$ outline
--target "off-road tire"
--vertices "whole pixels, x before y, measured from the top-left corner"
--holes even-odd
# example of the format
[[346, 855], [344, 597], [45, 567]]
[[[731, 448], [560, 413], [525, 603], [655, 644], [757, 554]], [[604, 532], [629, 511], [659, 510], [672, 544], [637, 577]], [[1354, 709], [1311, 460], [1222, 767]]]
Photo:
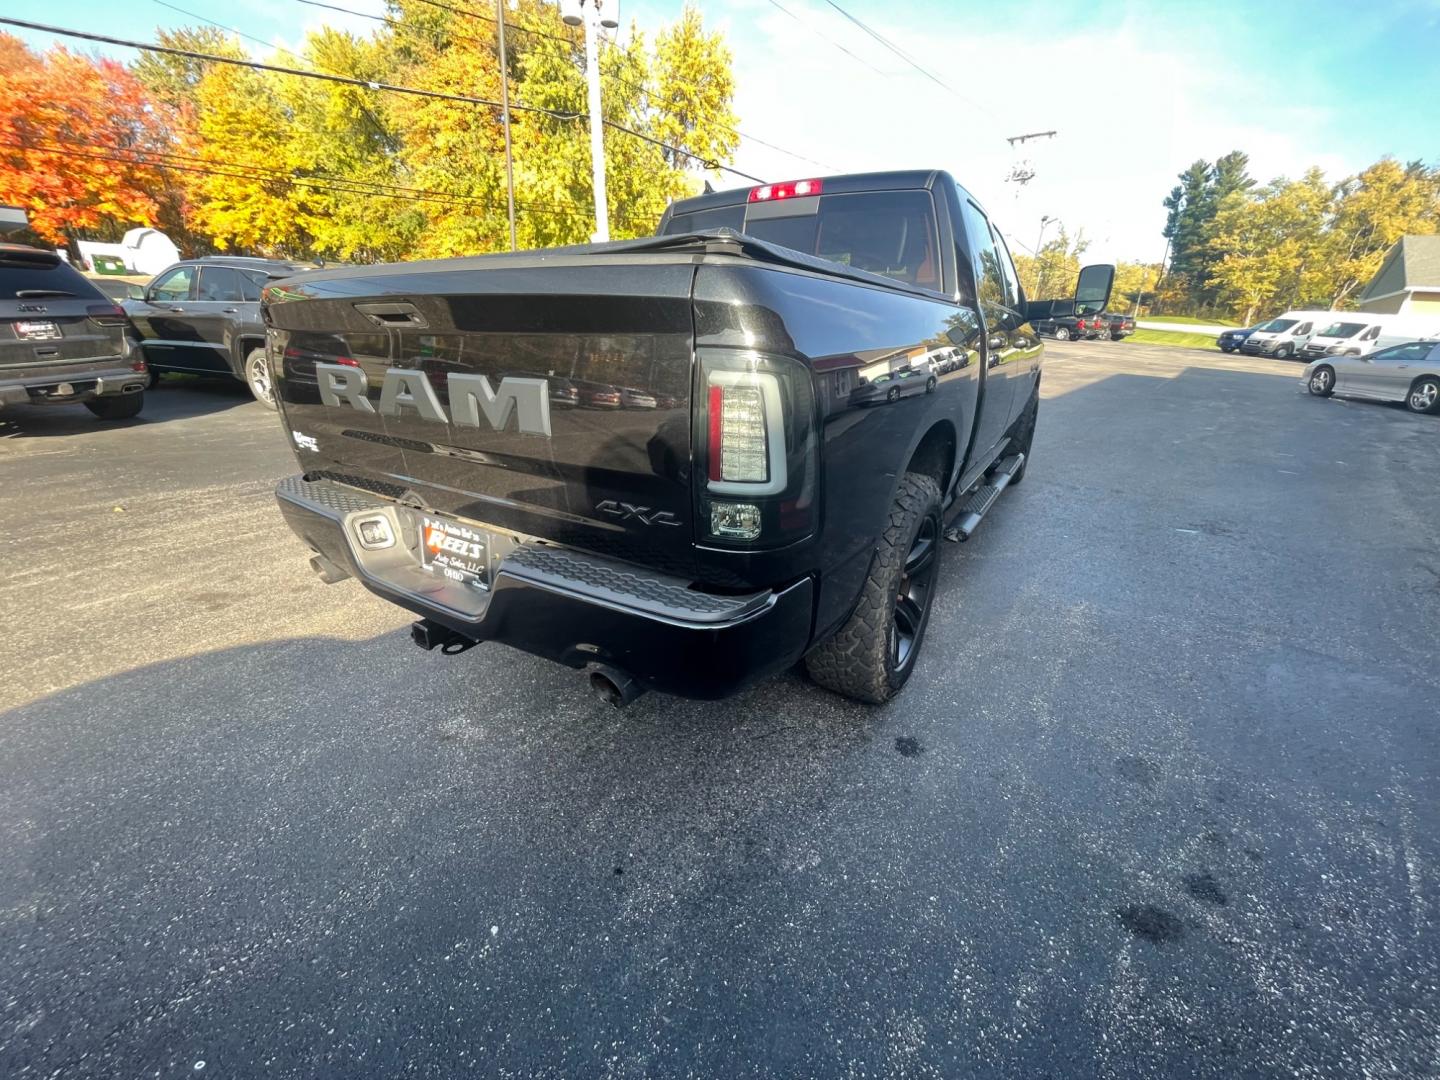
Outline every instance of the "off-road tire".
[[905, 664], [896, 670], [894, 644], [896, 599], [906, 562], [927, 517], [933, 520], [935, 547], [933, 558], [939, 560], [941, 493], [934, 478], [910, 472], [902, 477], [877, 545], [877, 551], [856, 608], [840, 630], [809, 653], [803, 662], [810, 678], [823, 687], [862, 703], [883, 704], [904, 688], [918, 661], [938, 579], [938, 568], [933, 566], [919, 629]]
[[1320, 365], [1311, 374], [1307, 387], [1311, 395], [1327, 398], [1333, 395], [1335, 384], [1335, 370], [1328, 365]]
[[143, 407], [144, 391], [139, 391], [118, 395], [98, 397], [84, 403], [87, 409], [99, 419], [108, 421], [132, 418], [140, 413]]

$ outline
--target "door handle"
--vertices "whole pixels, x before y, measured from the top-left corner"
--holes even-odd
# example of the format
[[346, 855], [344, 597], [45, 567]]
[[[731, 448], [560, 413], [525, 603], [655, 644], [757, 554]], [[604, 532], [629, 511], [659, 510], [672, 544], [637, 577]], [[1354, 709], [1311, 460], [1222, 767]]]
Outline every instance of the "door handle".
[[184, 313], [185, 309], [182, 307], [175, 306], [168, 309], [171, 313]]
[[232, 307], [222, 309], [222, 313], [230, 314], [237, 313], [239, 309]]

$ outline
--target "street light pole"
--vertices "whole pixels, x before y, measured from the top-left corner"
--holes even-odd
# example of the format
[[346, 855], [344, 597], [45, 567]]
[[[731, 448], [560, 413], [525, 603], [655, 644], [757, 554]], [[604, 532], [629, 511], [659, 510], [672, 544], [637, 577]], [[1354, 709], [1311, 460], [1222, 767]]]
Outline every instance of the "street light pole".
[[605, 242], [609, 240], [608, 205], [605, 178], [605, 166], [598, 41], [600, 28], [598, 8], [593, 1], [585, 7], [586, 70], [593, 182], [595, 225], [592, 242]]
[[505, 15], [503, 0], [496, 0], [499, 61], [502, 92], [502, 111], [504, 135], [507, 196], [507, 204], [510, 250], [515, 252], [517, 245], [510, 112], [508, 93], [508, 70], [505, 40]]
[[1035, 285], [1036, 299], [1040, 298], [1040, 287], [1043, 279], [1042, 256], [1043, 235], [1048, 223], [1059, 220], [1048, 215], [1042, 215], [1040, 222], [1040, 228], [1035, 249], [1036, 278]]
[[586, 73], [592, 164], [592, 179], [595, 209], [595, 228], [591, 242], [609, 241], [608, 205], [605, 181], [605, 163], [603, 137], [604, 122], [601, 99], [599, 53], [599, 38], [602, 27], [613, 29], [619, 26], [619, 0], [560, 0], [561, 21], [570, 26], [584, 25], [586, 60]]

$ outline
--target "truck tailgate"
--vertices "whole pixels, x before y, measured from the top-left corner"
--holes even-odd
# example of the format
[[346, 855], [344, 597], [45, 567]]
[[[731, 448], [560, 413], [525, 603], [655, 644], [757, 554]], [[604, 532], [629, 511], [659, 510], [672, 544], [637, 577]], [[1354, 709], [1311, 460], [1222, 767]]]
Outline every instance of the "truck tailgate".
[[266, 293], [271, 353], [284, 420], [305, 470], [466, 519], [683, 574], [691, 568], [692, 518], [689, 481], [693, 263], [682, 256], [589, 254], [481, 259], [324, 273], [272, 286]]

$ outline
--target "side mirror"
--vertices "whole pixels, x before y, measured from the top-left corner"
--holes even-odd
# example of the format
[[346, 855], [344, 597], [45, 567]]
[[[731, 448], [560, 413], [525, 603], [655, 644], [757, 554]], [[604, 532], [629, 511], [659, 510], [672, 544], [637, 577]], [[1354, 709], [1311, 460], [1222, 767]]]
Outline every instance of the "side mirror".
[[133, 300], [143, 300], [146, 298], [145, 293], [145, 288], [140, 285], [131, 283], [126, 285], [126, 298]]

